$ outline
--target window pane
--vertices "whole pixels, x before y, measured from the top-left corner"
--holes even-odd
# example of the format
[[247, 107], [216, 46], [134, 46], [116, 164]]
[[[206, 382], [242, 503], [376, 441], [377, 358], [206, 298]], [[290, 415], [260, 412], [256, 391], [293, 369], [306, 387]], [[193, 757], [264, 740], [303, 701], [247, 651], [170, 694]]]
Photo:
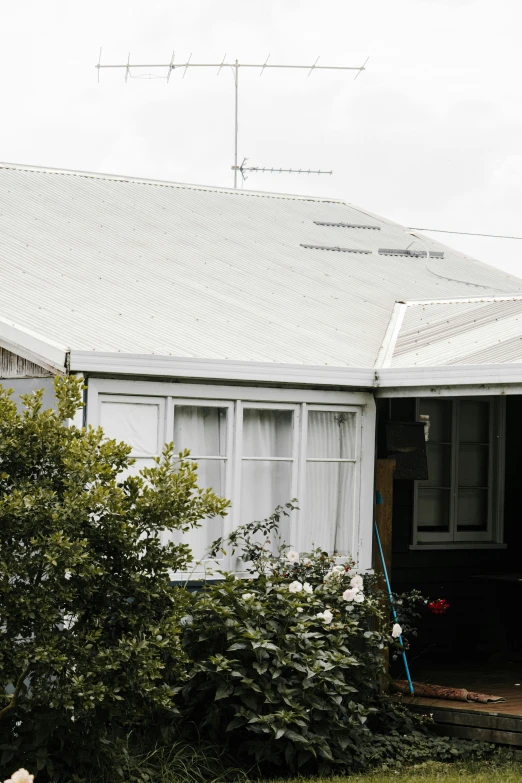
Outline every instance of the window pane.
[[[186, 543], [190, 545], [195, 560], [199, 560], [208, 556], [208, 550], [213, 541], [223, 535], [224, 522], [222, 517], [204, 518], [200, 527], [196, 528], [181, 536], [177, 533], [174, 540]], [[202, 460], [197, 463], [197, 482], [199, 487], [210, 488], [220, 497], [226, 497], [226, 460]], [[195, 568], [198, 573], [205, 569], [201, 567]], [[196, 567], [193, 562], [192, 568]]]
[[[285, 503], [292, 499], [291, 488], [292, 462], [242, 461], [241, 490], [241, 514], [239, 524], [264, 519], [272, 513], [277, 505]], [[283, 539], [288, 540], [287, 518], [284, 518], [280, 532]]]
[[418, 491], [418, 529], [425, 532], [449, 532], [450, 508], [450, 489], [437, 489], [423, 486], [419, 486]]
[[421, 486], [450, 487], [451, 475], [451, 445], [442, 444], [428, 443], [427, 448], [428, 474], [428, 480], [421, 482]]
[[459, 447], [459, 471], [458, 478], [460, 487], [488, 487], [488, 481], [489, 467], [488, 463], [489, 459], [489, 447], [478, 444], [463, 444], [461, 443]]
[[144, 454], [157, 455], [161, 450], [161, 445], [159, 435], [160, 418], [159, 413], [160, 409], [159, 405], [121, 402], [110, 402], [102, 401], [100, 423], [106, 434], [110, 438], [125, 442], [132, 447], [132, 454]]
[[245, 408], [243, 414], [243, 456], [256, 457], [292, 457], [293, 410], [277, 410]]
[[475, 488], [459, 488], [458, 495], [457, 530], [462, 531], [474, 532], [487, 530], [488, 516], [488, 491]]
[[301, 522], [298, 530], [296, 546], [304, 552], [318, 546], [331, 553], [335, 551], [344, 554], [351, 554], [353, 542], [355, 467], [353, 463], [333, 463], [307, 462], [305, 521]]
[[486, 400], [462, 400], [459, 404], [459, 436], [460, 442], [468, 442], [475, 443], [480, 442], [485, 443], [489, 443], [489, 417], [490, 403]]
[[419, 415], [429, 415], [429, 442], [447, 443], [451, 442], [452, 422], [452, 404], [451, 400], [444, 400], [421, 398], [419, 401]]
[[174, 412], [174, 441], [176, 453], [188, 448], [194, 456], [225, 456], [227, 447], [226, 440], [226, 420], [227, 412], [226, 408], [195, 406], [176, 406]]
[[348, 459], [355, 459], [355, 447], [356, 417], [355, 413], [328, 411], [318, 411], [310, 410], [308, 414], [307, 457], [333, 459], [337, 458]]

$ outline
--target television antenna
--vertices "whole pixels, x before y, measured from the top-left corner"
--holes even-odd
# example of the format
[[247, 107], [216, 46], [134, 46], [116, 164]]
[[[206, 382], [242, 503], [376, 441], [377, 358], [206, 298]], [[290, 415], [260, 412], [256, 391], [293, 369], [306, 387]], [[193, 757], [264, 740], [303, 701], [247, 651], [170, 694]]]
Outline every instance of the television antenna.
[[[319, 56], [312, 65], [298, 64], [279, 64], [269, 63], [270, 54], [263, 63], [244, 63], [237, 61], [227, 61], [226, 54], [220, 63], [191, 63], [192, 53], [186, 62], [180, 63], [175, 63], [175, 52], [173, 52], [169, 63], [135, 64], [130, 62], [130, 52], [126, 63], [110, 64], [101, 64], [101, 57], [102, 49], [100, 49], [99, 61], [96, 66], [99, 80], [101, 69], [121, 69], [125, 71], [125, 82], [130, 78], [164, 78], [168, 83], [173, 71], [177, 69], [183, 69], [183, 79], [189, 68], [218, 68], [216, 76], [219, 76], [223, 68], [231, 70], [234, 81], [234, 164], [232, 168], [234, 175], [234, 188], [237, 188], [237, 177], [240, 170], [238, 163], [238, 143], [239, 127], [238, 120], [239, 98], [239, 72], [241, 68], [247, 68], [260, 69], [260, 77], [266, 69], [295, 69], [308, 71], [308, 78], [314, 71], [356, 71], [355, 80], [365, 68], [369, 58], [360, 66], [340, 66], [318, 65]], [[135, 69], [167, 69], [163, 76], [157, 76], [149, 74], [133, 77], [131, 71]]]
[[232, 169], [240, 172], [243, 182], [248, 178], [248, 173], [265, 173], [280, 174], [285, 173], [289, 174], [324, 175], [332, 175], [333, 171], [320, 170], [283, 168], [270, 167], [248, 166], [245, 165], [248, 158], [244, 158], [242, 163], [238, 166], [232, 166]]

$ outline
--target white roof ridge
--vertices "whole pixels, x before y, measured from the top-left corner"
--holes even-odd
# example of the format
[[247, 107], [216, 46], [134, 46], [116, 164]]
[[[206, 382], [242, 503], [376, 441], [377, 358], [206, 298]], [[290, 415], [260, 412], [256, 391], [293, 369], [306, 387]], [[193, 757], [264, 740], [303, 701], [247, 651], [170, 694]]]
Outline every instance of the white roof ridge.
[[4, 162], [0, 162], [0, 169], [58, 175], [81, 177], [114, 181], [127, 182], [152, 186], [166, 187], [223, 193], [233, 195], [238, 195], [317, 202], [322, 203], [337, 203], [352, 207], [346, 200], [327, 197], [282, 193], [267, 191], [246, 190], [241, 188], [231, 188], [193, 183], [184, 183], [126, 175], [68, 169]]

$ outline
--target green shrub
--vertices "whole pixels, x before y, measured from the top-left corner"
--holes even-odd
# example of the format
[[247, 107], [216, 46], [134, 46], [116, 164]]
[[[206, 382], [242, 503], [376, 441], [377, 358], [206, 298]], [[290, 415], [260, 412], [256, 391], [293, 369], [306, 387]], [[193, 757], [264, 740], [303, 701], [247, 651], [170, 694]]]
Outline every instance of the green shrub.
[[[386, 598], [377, 589], [375, 577], [358, 575], [349, 557], [340, 562], [318, 550], [302, 556], [283, 546], [277, 555], [272, 554], [281, 514], [287, 511], [281, 508], [269, 520], [244, 526], [232, 535], [228, 545], [240, 549], [251, 564], [252, 579], [238, 579], [229, 573], [221, 584], [207, 585], [194, 600], [191, 615], [185, 618], [184, 648], [193, 661], [191, 677], [183, 689], [186, 715], [210, 741], [226, 746], [243, 765], [256, 764], [262, 772], [271, 773], [278, 768], [311, 772], [337, 769], [356, 771], [386, 762], [417, 761], [433, 758], [445, 760], [476, 750], [478, 746], [435, 737], [429, 733], [423, 720], [406, 713], [381, 693], [387, 648], [399, 651], [391, 623], [386, 621]], [[227, 544], [219, 540], [216, 551]]]
[[175, 714], [175, 695], [186, 674], [186, 658], [180, 643], [180, 618], [186, 611], [186, 592], [171, 588], [169, 572], [187, 569], [191, 556], [188, 546], [160, 543], [162, 530], [187, 530], [205, 517], [224, 513], [227, 503], [208, 490], [199, 490], [194, 466], [185, 457], [174, 466], [172, 447], [168, 447], [155, 467], [142, 470], [139, 476], [122, 479], [120, 473], [132, 463], [129, 446], [105, 438], [101, 429], [84, 430], [63, 425], [81, 405], [81, 380], [62, 378], [55, 383], [58, 411], [42, 410], [40, 393], [24, 397], [25, 408], [21, 414], [5, 389], [0, 388], [0, 766], [6, 773], [23, 766], [53, 778], [105, 757], [110, 758], [122, 736], [134, 726], [152, 725]]

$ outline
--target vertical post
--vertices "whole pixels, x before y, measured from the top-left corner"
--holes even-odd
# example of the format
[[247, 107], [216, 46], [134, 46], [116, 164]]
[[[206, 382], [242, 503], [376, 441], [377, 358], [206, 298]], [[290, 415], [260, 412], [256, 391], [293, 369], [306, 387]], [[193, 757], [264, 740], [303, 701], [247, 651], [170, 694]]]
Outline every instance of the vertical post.
[[[395, 467], [395, 459], [378, 459], [376, 463], [376, 493], [378, 493], [378, 502], [375, 508], [375, 519], [381, 542], [387, 572], [391, 575], [392, 545], [392, 518], [393, 496], [393, 474]], [[378, 575], [381, 587], [385, 589], [385, 581], [378, 546], [373, 547], [373, 567]]]
[[237, 58], [234, 67], [235, 91], [235, 115], [234, 138], [234, 188], [237, 188], [238, 158], [238, 71], [239, 66]]

